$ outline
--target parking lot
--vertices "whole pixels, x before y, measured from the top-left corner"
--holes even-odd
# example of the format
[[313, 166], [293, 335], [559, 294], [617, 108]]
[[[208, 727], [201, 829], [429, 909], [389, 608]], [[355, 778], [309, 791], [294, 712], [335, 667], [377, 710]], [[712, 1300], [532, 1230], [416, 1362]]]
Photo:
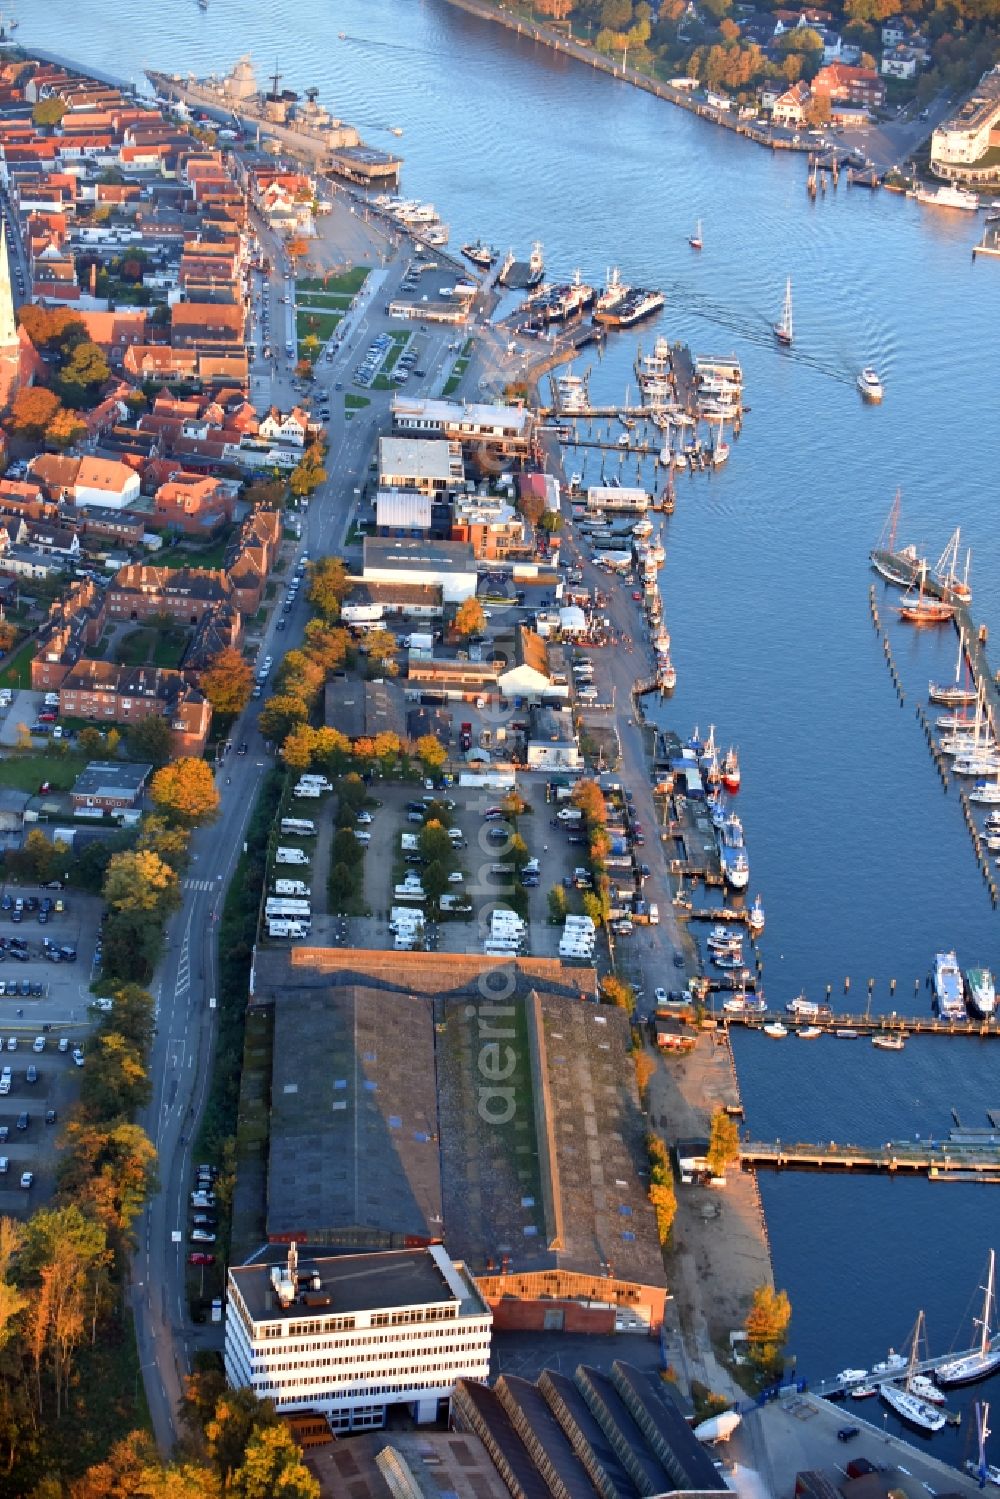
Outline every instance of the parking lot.
[[[17, 1216], [47, 1200], [54, 1186], [55, 1144], [66, 1110], [76, 1097], [79, 1073], [72, 1052], [80, 1046], [85, 1052], [91, 999], [89, 988], [102, 907], [98, 897], [35, 887], [5, 886], [0, 894], [0, 1016], [0, 1069], [11, 1068], [6, 1077], [0, 1070], [0, 1169], [0, 1212]], [[42, 924], [37, 920], [46, 899], [54, 904]], [[34, 1173], [30, 1190], [19, 1185], [24, 1171]], [[54, 910], [56, 900], [63, 901], [63, 911]]]

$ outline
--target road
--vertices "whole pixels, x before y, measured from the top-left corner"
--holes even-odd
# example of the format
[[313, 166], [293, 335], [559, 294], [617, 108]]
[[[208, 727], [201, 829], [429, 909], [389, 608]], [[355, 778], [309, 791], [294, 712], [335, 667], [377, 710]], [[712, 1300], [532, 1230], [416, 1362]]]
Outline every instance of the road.
[[[217, 1012], [209, 1003], [218, 990], [217, 932], [226, 890], [243, 847], [246, 829], [263, 780], [273, 760], [257, 727], [258, 702], [252, 702], [230, 733], [234, 747], [219, 768], [220, 814], [215, 824], [192, 837], [190, 866], [182, 882], [182, 906], [168, 926], [166, 953], [152, 984], [158, 1016], [150, 1063], [153, 1097], [141, 1121], [157, 1147], [161, 1189], [149, 1202], [137, 1226], [137, 1249], [132, 1264], [131, 1295], [140, 1364], [157, 1444], [165, 1455], [173, 1449], [178, 1433], [177, 1413], [185, 1374], [204, 1334], [189, 1321], [186, 1302], [187, 1194], [192, 1185], [193, 1145], [213, 1072]], [[365, 390], [370, 404], [348, 418], [338, 386], [362, 394], [350, 381], [368, 343], [389, 325], [383, 308], [397, 290], [411, 258], [409, 241], [402, 239], [397, 254], [382, 230], [365, 228], [376, 259], [390, 258], [372, 273], [356, 304], [340, 326], [332, 360], [319, 359], [314, 386], [304, 388], [294, 377], [294, 357], [285, 353], [285, 342], [294, 343], [294, 287], [286, 273], [279, 243], [259, 220], [254, 224], [273, 268], [268, 279], [254, 273], [252, 328], [258, 351], [252, 376], [257, 409], [273, 401], [286, 409], [309, 392], [313, 409], [330, 404], [328, 480], [311, 497], [294, 557], [344, 554], [377, 436], [387, 430], [392, 391]], [[424, 394], [440, 388], [451, 370], [455, 329], [411, 326], [421, 341], [422, 378], [411, 381]], [[269, 654], [276, 660], [300, 642], [309, 613], [304, 591], [287, 615], [275, 608], [259, 643], [258, 659]], [[311, 253], [319, 263], [336, 261], [330, 221], [320, 221], [327, 232]], [[263, 305], [267, 306], [274, 360], [263, 360]], [[338, 195], [334, 213], [350, 213], [349, 203]]]

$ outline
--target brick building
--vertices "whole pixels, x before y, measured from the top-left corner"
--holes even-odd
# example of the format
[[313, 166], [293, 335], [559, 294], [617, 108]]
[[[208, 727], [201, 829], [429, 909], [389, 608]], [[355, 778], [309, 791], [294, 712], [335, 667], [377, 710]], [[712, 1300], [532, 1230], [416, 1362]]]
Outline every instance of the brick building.
[[126, 727], [152, 716], [166, 717], [171, 727], [171, 755], [200, 756], [204, 751], [211, 724], [212, 708], [199, 691], [188, 683], [180, 672], [164, 668], [120, 666], [112, 663], [82, 659], [65, 674], [59, 687], [60, 713], [66, 716], [86, 719], [103, 726], [113, 724]]

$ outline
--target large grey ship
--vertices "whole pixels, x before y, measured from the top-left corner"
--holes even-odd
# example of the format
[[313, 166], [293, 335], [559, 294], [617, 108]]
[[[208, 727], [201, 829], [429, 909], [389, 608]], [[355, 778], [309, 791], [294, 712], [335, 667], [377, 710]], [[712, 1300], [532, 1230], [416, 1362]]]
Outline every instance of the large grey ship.
[[282, 76], [276, 72], [268, 77], [271, 88], [264, 92], [259, 86], [250, 54], [243, 55], [228, 74], [202, 79], [147, 70], [147, 77], [160, 97], [231, 118], [240, 129], [249, 124], [285, 145], [290, 151], [310, 157], [317, 165], [361, 184], [397, 182], [402, 162], [398, 156], [365, 145], [354, 127], [334, 117], [316, 101], [317, 89], [307, 89], [304, 103], [295, 91], [279, 88]]

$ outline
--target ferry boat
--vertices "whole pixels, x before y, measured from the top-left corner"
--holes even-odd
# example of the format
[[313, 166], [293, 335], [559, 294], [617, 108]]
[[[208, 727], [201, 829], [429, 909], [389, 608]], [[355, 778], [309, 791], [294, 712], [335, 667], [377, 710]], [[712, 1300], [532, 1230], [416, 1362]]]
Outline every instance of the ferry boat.
[[784, 346], [790, 346], [793, 341], [793, 319], [791, 278], [789, 277], [786, 282], [785, 295], [780, 318], [773, 326], [773, 333], [778, 342]]
[[604, 326], [626, 328], [630, 327], [661, 310], [665, 304], [666, 298], [661, 291], [642, 288], [631, 288], [619, 303], [594, 314], [594, 322]]
[[632, 288], [621, 280], [618, 266], [614, 266], [607, 272], [607, 281], [595, 301], [594, 322], [603, 322], [605, 315], [615, 313], [630, 293]]
[[533, 312], [545, 323], [564, 321], [587, 310], [593, 303], [596, 294], [594, 287], [582, 281], [581, 272], [577, 268], [571, 283], [541, 289], [529, 302]]
[[965, 1014], [964, 991], [963, 979], [956, 955], [953, 951], [937, 953], [934, 958], [933, 981], [934, 994], [941, 1017], [945, 1019], [963, 1018]]
[[981, 1316], [976, 1320], [979, 1331], [978, 1347], [969, 1353], [939, 1365], [934, 1372], [935, 1381], [943, 1387], [956, 1386], [977, 1382], [994, 1374], [1000, 1367], [1000, 1348], [991, 1348], [991, 1322], [994, 1306], [995, 1252], [991, 1250], [989, 1256], [987, 1282], [984, 1288], [984, 1300]]
[[498, 251], [492, 247], [484, 243], [480, 238], [474, 242], [462, 246], [462, 254], [473, 264], [482, 269], [490, 269], [498, 257]]
[[884, 390], [881, 380], [873, 367], [865, 367], [860, 373], [857, 380], [858, 387], [863, 399], [868, 403], [875, 404], [882, 402]]
[[736, 813], [730, 813], [720, 831], [720, 852], [724, 875], [727, 882], [733, 889], [745, 889], [749, 881], [750, 868], [745, 846], [742, 823]]
[[974, 967], [968, 969], [965, 976], [969, 1005], [976, 1015], [987, 1018], [994, 1014], [996, 1007], [996, 995], [994, 978], [990, 969], [986, 967]]
[[928, 188], [918, 188], [914, 194], [915, 200], [927, 206], [966, 211], [976, 211], [979, 207], [979, 196], [950, 184], [942, 184], [932, 191]]

